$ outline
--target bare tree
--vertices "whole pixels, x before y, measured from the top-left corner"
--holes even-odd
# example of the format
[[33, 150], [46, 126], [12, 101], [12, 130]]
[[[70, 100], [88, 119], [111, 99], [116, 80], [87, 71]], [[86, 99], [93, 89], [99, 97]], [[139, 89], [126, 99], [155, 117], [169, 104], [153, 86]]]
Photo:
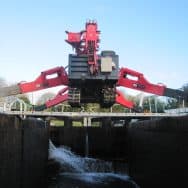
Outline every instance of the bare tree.
[[182, 87], [183, 92], [184, 91], [186, 96], [185, 101], [185, 105], [188, 106], [188, 83], [184, 84]]
[[7, 85], [5, 79], [1, 77], [0, 78], [0, 87], [3, 87]]

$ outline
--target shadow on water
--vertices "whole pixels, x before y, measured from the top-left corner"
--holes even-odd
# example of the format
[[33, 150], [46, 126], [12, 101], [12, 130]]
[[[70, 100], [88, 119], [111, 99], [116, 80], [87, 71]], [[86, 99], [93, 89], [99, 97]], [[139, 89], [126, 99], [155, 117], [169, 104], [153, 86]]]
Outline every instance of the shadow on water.
[[48, 187], [51, 188], [138, 188], [137, 184], [131, 180], [129, 176], [125, 174], [118, 174], [113, 172], [112, 163], [97, 159], [79, 156], [70, 151], [70, 149], [63, 147], [56, 148], [50, 140], [49, 145], [49, 160], [52, 160], [58, 164], [59, 164], [59, 174], [52, 178], [51, 179]]

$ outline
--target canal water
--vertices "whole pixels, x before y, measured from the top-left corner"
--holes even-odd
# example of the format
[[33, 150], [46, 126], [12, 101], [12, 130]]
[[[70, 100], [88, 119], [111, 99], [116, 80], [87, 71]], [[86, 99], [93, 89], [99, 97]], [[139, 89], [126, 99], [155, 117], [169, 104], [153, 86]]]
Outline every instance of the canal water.
[[49, 145], [49, 160], [53, 161], [58, 164], [59, 169], [57, 175], [50, 177], [48, 188], [140, 188], [127, 174], [123, 173], [115, 173], [113, 168], [113, 164], [111, 162], [107, 162], [102, 160], [86, 157], [82, 157], [73, 153], [70, 149], [63, 146], [56, 148], [50, 140]]

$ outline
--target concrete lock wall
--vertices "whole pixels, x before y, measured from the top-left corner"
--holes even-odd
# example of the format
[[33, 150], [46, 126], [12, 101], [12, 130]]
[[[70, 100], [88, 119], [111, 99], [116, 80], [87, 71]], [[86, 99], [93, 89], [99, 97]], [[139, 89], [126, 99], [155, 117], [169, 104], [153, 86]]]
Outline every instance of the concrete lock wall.
[[0, 187], [5, 188], [13, 187], [16, 188], [26, 188], [41, 187], [45, 185], [46, 181], [46, 166], [48, 158], [48, 129], [44, 122], [39, 120], [34, 119], [30, 119], [22, 120], [19, 118], [14, 116], [0, 115]]
[[[64, 145], [69, 147], [75, 152], [83, 156], [87, 155], [86, 154], [86, 146], [87, 138], [88, 140], [88, 155], [94, 157], [99, 158], [103, 158], [107, 160], [114, 159], [126, 159], [127, 157], [127, 131], [126, 127], [73, 127], [69, 126], [71, 127], [50, 127], [50, 137], [53, 143], [58, 146], [59, 145]], [[88, 135], [88, 138], [86, 136]]]
[[165, 118], [158, 120], [154, 120], [139, 122], [131, 124], [128, 128], [129, 158], [129, 162], [130, 174], [140, 186], [144, 188], [167, 187], [188, 187], [188, 116], [184, 117], [172, 118]]

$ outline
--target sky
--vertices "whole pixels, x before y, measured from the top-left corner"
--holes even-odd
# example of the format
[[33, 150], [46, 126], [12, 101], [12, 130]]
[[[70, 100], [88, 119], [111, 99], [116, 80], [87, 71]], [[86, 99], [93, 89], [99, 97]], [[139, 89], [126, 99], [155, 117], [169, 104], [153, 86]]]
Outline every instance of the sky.
[[113, 50], [119, 55], [120, 67], [126, 67], [143, 73], [150, 82], [157, 83], [162, 83], [171, 88], [180, 88], [183, 84], [188, 82], [187, 74], [188, 66], [188, 1], [184, 0], [95, 0], [91, 1], [81, 0], [6, 0], [0, 0], [0, 77], [5, 79], [10, 84], [22, 81], [33, 81], [42, 71], [59, 66], [66, 66], [68, 63], [68, 54], [73, 52], [71, 47], [64, 41], [66, 38], [65, 30], [76, 32], [83, 30], [88, 19], [96, 20], [101, 31], [101, 37], [100, 50]]

